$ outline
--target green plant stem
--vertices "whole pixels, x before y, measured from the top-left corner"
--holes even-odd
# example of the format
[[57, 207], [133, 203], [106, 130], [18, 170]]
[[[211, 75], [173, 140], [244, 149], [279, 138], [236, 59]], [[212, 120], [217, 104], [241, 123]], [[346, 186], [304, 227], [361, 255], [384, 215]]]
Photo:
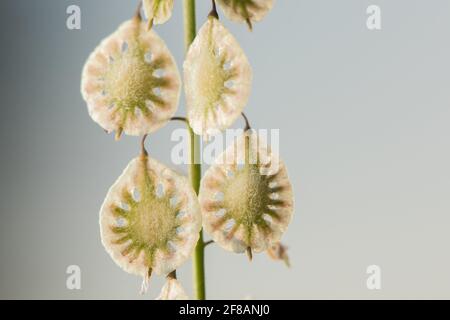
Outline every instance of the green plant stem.
[[[193, 276], [195, 296], [196, 300], [206, 300], [205, 285], [204, 251], [205, 245], [203, 239], [203, 232], [201, 229], [198, 242], [193, 255]], [[198, 195], [201, 176], [200, 151], [200, 138], [196, 135], [188, 123], [188, 128], [190, 136], [190, 159], [189, 174], [192, 186]], [[187, 52], [196, 35], [195, 0], [183, 0], [184, 24], [185, 44], [186, 52]]]

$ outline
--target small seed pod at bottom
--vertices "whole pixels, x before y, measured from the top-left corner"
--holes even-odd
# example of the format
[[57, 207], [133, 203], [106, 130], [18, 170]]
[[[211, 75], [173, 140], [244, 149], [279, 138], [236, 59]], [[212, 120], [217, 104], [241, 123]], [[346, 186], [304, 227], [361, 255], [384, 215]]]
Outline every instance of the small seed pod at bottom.
[[203, 225], [205, 229], [219, 245], [230, 251], [241, 253], [246, 251], [251, 259], [252, 252], [262, 252], [279, 241], [291, 220], [293, 211], [293, 197], [292, 190], [284, 164], [270, 150], [260, 138], [254, 133], [248, 131], [216, 159], [214, 164], [208, 169], [202, 180], [199, 197], [203, 218]]
[[115, 262], [127, 272], [142, 276], [146, 279], [153, 273], [160, 275], [166, 275], [176, 269], [189, 258], [198, 240], [201, 223], [200, 209], [196, 195], [186, 178], [178, 174], [146, 155], [142, 155], [132, 160], [123, 173], [109, 190], [100, 212], [100, 222], [102, 243]]
[[186, 293], [181, 285], [177, 279], [169, 278], [168, 278], [160, 293], [160, 295], [155, 299], [158, 300], [187, 300], [189, 299]]
[[287, 267], [290, 267], [290, 262], [289, 257], [287, 253], [287, 247], [280, 242], [274, 244], [268, 248], [267, 253], [271, 259], [275, 260], [276, 261], [283, 261]]

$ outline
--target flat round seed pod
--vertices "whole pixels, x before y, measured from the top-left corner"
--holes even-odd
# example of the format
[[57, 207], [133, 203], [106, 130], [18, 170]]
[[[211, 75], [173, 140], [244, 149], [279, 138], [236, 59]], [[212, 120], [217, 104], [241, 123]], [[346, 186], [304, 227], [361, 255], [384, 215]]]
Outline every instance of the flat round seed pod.
[[215, 162], [207, 171], [202, 179], [199, 197], [203, 218], [203, 225], [205, 229], [219, 245], [228, 250], [239, 253], [246, 251], [251, 256], [251, 252], [261, 252], [278, 242], [291, 220], [293, 211], [293, 193], [284, 164], [278, 159], [255, 133], [247, 132], [217, 158]]
[[172, 14], [174, 0], [143, 0], [143, 8], [149, 22], [150, 28], [154, 24], [162, 24], [168, 21]]
[[189, 299], [185, 291], [177, 279], [168, 279], [162, 289], [160, 295], [155, 299], [158, 300], [187, 300]]
[[217, 0], [218, 4], [220, 5], [228, 19], [238, 22], [246, 22], [251, 30], [252, 27], [252, 22], [257, 22], [263, 19], [272, 8], [274, 4], [274, 0]]
[[191, 126], [196, 134], [203, 135], [211, 135], [229, 127], [241, 113], [247, 103], [250, 93], [252, 77], [251, 67], [243, 51], [236, 40], [216, 18], [209, 17], [206, 23], [202, 26], [190, 47], [184, 65], [184, 76], [188, 118]]
[[153, 30], [147, 31], [144, 22], [137, 18], [133, 18], [120, 26], [118, 30], [101, 42], [88, 59], [83, 70], [81, 87], [83, 98], [87, 103], [89, 113], [93, 120], [108, 132], [116, 131], [116, 138], [120, 137], [122, 132], [134, 136], [148, 134], [158, 129], [167, 123], [174, 114], [178, 106], [180, 91], [180, 76], [174, 59], [162, 39]]
[[189, 258], [198, 240], [198, 235], [201, 228], [201, 214], [196, 194], [185, 177], [179, 175], [150, 157], [146, 156], [140, 156], [131, 161], [127, 168], [110, 189], [100, 211], [100, 222], [102, 243], [115, 262], [126, 271], [146, 278], [153, 272], [159, 275], [165, 275], [176, 269]]

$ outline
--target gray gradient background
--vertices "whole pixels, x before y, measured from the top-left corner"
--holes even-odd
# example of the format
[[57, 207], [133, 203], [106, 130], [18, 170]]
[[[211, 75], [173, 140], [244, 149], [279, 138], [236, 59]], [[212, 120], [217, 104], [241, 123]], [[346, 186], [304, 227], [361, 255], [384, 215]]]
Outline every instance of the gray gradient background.
[[[281, 128], [281, 153], [288, 167], [296, 195], [295, 217], [284, 239], [288, 245], [293, 267], [289, 270], [261, 254], [250, 264], [243, 255], [234, 255], [211, 245], [206, 252], [208, 298], [242, 298], [450, 298], [450, 256], [449, 251], [450, 191], [450, 90], [450, 2], [446, 0], [370, 0], [279, 0], [270, 15], [249, 34], [245, 26], [225, 22], [244, 48], [254, 69], [254, 85], [247, 112], [255, 128]], [[79, 92], [80, 75], [85, 59], [98, 43], [134, 12], [136, 1], [112, 0], [59, 1], [55, 0], [0, 1], [1, 67], [0, 186], [0, 298], [113, 298], [149, 299], [157, 295], [162, 279], [152, 279], [150, 294], [142, 297], [138, 295], [141, 279], [120, 270], [102, 248], [99, 235], [98, 211], [108, 189], [138, 150], [138, 139], [126, 137], [119, 142], [104, 133], [89, 117]], [[170, 23], [156, 28], [176, 57], [180, 66], [184, 55], [181, 1], [177, 1]], [[147, 145], [160, 161], [170, 163], [170, 132], [181, 124], [173, 123], [153, 135]], [[382, 267], [382, 291], [370, 291], [365, 288], [366, 266], [376, 263]], [[65, 28], [66, 6], [77, 3], [82, 8], [82, 31], [70, 31]], [[365, 10], [370, 3], [382, 7], [383, 31], [367, 31]], [[66, 290], [66, 266], [78, 264], [82, 270], [82, 291]], [[191, 292], [191, 268], [188, 262], [179, 272], [183, 285]], [[209, 9], [209, 1], [198, 0], [198, 23], [202, 23]], [[184, 114], [183, 103], [178, 114]]]

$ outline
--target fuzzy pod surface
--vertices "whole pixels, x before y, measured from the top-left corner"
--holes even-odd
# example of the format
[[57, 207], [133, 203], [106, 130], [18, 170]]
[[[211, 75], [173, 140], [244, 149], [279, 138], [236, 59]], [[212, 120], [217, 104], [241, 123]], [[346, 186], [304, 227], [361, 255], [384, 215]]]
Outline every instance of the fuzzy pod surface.
[[180, 75], [173, 57], [163, 40], [152, 30], [147, 30], [144, 22], [135, 17], [121, 25], [118, 30], [102, 41], [89, 57], [83, 69], [81, 87], [82, 95], [87, 104], [89, 113], [93, 120], [108, 132], [116, 131], [116, 139], [123, 133], [134, 136], [144, 135], [155, 131], [165, 125], [175, 113], [178, 106], [181, 88]]

